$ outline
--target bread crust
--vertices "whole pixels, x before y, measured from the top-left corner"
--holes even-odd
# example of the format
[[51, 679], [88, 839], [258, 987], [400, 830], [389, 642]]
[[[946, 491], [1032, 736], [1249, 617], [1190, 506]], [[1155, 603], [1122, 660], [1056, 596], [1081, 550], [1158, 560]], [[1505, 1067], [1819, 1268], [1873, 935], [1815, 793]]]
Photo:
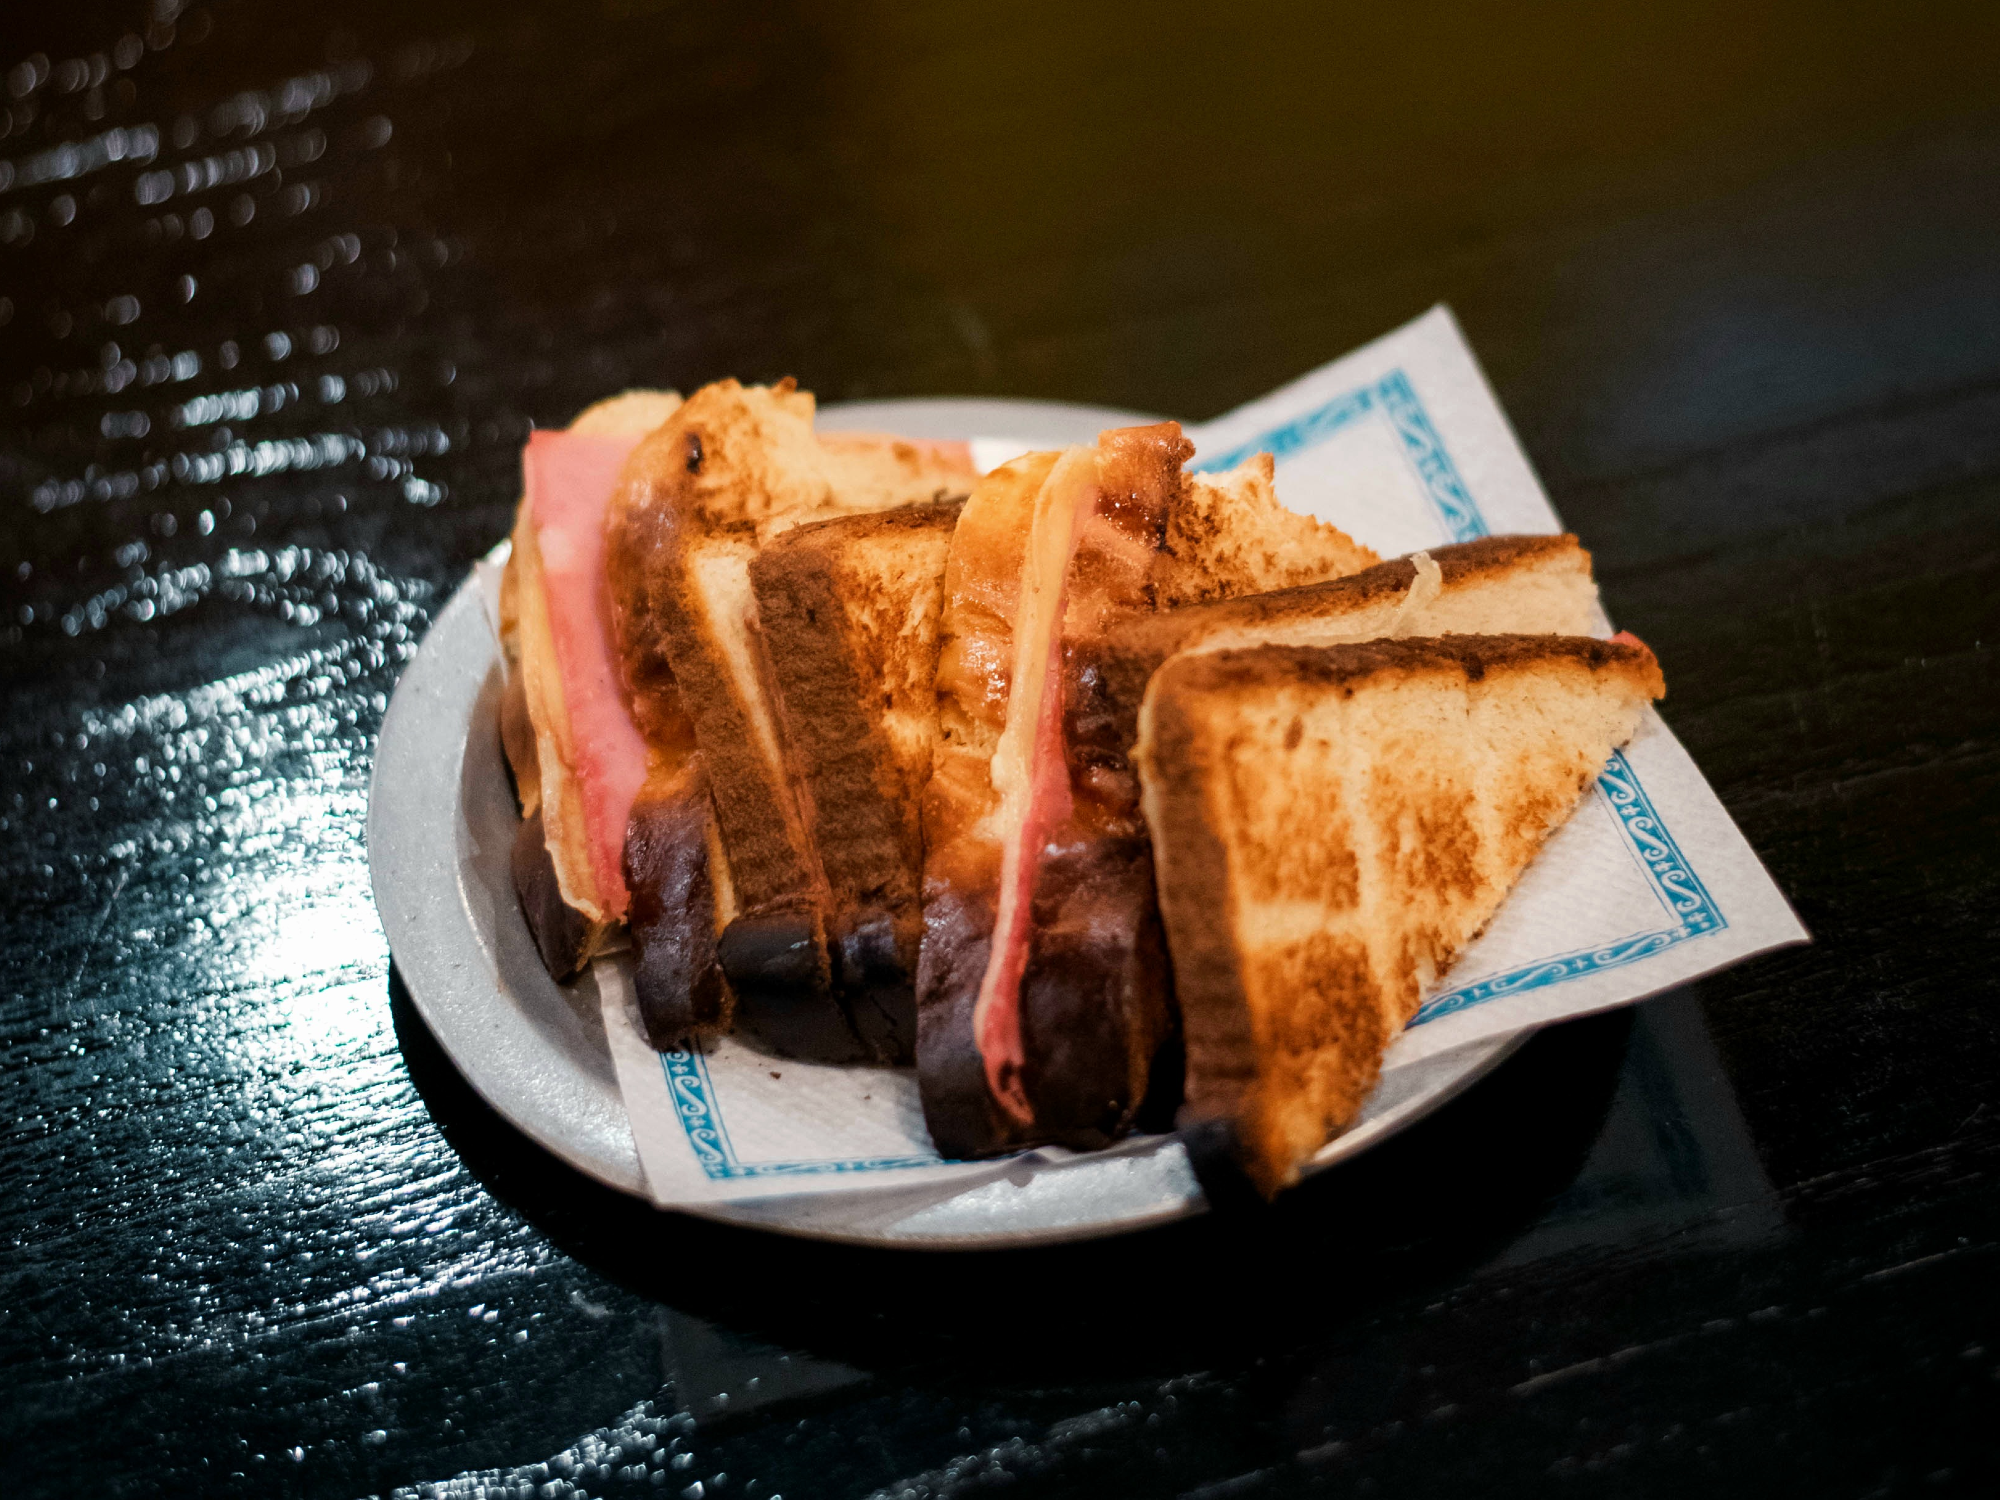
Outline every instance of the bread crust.
[[523, 814], [510, 849], [510, 871], [517, 896], [538, 952], [551, 978], [561, 985], [575, 979], [604, 939], [606, 928], [565, 901], [545, 836], [540, 808]]
[[1172, 831], [1171, 837], [1153, 839], [1154, 872], [1171, 955], [1184, 1058], [1183, 1100], [1179, 1120], [1188, 1126], [1232, 1116], [1255, 1074], [1256, 1049], [1244, 979], [1233, 939], [1238, 917], [1233, 891], [1225, 876], [1229, 852], [1210, 808], [1209, 785], [1218, 768], [1200, 731], [1206, 720], [1196, 699], [1171, 678], [1149, 702], [1146, 729], [1146, 810], [1149, 826]]
[[1325, 647], [1272, 645], [1176, 656], [1160, 686], [1161, 693], [1266, 692], [1280, 686], [1309, 682], [1349, 694], [1374, 680], [1455, 673], [1474, 683], [1490, 674], [1552, 664], [1580, 665], [1592, 673], [1621, 677], [1651, 700], [1664, 696], [1666, 684], [1651, 649], [1635, 641], [1535, 634], [1456, 634], [1437, 637], [1403, 637]]
[[[1227, 631], [1253, 635], [1297, 622], [1354, 618], [1406, 598], [1418, 576], [1410, 555], [1382, 562], [1347, 576], [1133, 617], [1109, 631], [1096, 652], [1105, 708], [1115, 716], [1127, 746], [1135, 736], [1138, 708], [1152, 675], [1169, 657]], [[1531, 571], [1575, 577], [1588, 586], [1592, 559], [1573, 534], [1490, 537], [1429, 549], [1427, 555], [1439, 566], [1443, 596], [1491, 581]], [[1588, 621], [1577, 611], [1550, 621], [1551, 628], [1581, 635]]]

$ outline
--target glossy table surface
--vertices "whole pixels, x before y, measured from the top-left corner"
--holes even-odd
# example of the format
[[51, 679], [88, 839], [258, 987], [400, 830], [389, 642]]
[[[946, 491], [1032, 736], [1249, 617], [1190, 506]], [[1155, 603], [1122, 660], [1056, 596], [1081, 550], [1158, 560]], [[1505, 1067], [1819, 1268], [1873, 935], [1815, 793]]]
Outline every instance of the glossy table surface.
[[[166, 0], [5, 8], [0, 46], [0, 1490], [9, 1495], [1038, 1495], [1992, 1493], [2000, 1400], [2000, 992], [1992, 971], [2000, 856], [2000, 31], [1989, 7], [1247, 7], [760, 7]], [[1664, 709], [1818, 939], [1630, 1012], [1554, 1030], [1424, 1127], [1257, 1214], [1056, 1252], [920, 1258], [785, 1242], [657, 1214], [575, 1176], [511, 1132], [458, 1079], [401, 994], [367, 891], [363, 800], [384, 699], [443, 599], [508, 525], [523, 434], [621, 386], [793, 375], [826, 398], [998, 393], [1212, 416], [1444, 300], [1455, 308], [1564, 516], [1595, 551], [1611, 615], [1657, 648], [1673, 691]]]

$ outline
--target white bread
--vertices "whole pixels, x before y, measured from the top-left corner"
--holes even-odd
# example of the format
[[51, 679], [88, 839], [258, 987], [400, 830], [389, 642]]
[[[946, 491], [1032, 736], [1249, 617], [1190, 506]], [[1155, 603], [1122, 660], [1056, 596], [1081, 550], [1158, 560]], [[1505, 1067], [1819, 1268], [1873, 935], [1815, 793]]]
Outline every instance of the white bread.
[[936, 671], [945, 561], [961, 504], [947, 501], [804, 524], [773, 539], [750, 565], [761, 627], [778, 685], [783, 732], [808, 795], [803, 800], [830, 892], [832, 935], [850, 969], [866, 970], [878, 984], [912, 984], [920, 929], [921, 795], [930, 775], [937, 720]]
[[1656, 660], [1641, 644], [1559, 636], [1458, 635], [1322, 647], [1270, 646], [1176, 656], [1158, 671], [1143, 700], [1136, 756], [1187, 1051], [1182, 1128], [1226, 1135], [1239, 1166], [1267, 1196], [1296, 1179], [1302, 1163], [1355, 1116], [1377, 1076], [1383, 1052], [1416, 1012], [1421, 996], [1490, 918], [1548, 834], [1568, 817], [1615, 747], [1630, 739], [1644, 705], [1665, 691]]

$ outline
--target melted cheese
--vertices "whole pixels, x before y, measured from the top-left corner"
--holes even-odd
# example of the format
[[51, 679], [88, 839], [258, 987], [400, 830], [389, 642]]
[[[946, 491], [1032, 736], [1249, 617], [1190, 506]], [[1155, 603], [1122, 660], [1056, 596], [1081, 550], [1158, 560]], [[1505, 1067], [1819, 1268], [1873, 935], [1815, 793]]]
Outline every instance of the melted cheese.
[[1033, 882], [1040, 848], [1049, 830], [1061, 823], [1070, 812], [1069, 776], [1061, 745], [1060, 651], [1070, 565], [1097, 500], [1097, 464], [1094, 449], [1071, 449], [1058, 461], [1036, 497], [1014, 623], [1011, 685], [1005, 723], [991, 762], [991, 779], [998, 799], [989, 824], [1002, 840], [998, 902], [989, 959], [974, 1009], [973, 1028], [993, 1097], [1024, 1125], [1034, 1118], [1020, 1079], [1024, 1059], [1018, 991], [1026, 958]]

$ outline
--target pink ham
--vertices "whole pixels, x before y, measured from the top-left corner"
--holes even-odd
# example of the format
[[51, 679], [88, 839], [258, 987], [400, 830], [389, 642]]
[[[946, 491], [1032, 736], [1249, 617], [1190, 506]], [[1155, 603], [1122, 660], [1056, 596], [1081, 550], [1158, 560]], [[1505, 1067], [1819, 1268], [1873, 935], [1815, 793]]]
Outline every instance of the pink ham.
[[629, 899], [621, 868], [629, 813], [648, 772], [648, 749], [628, 710], [612, 642], [604, 563], [604, 517], [619, 474], [640, 438], [541, 430], [533, 433], [524, 454], [526, 497], [542, 562], [550, 630], [570, 731], [570, 741], [593, 878], [607, 919], [623, 919]]
[[917, 1057], [920, 1095], [933, 1139], [946, 1156], [978, 1157], [1052, 1139], [1081, 1149], [1104, 1144], [1129, 1124], [1168, 1020], [1158, 944], [1148, 924], [1150, 865], [1136, 866], [1110, 827], [1088, 764], [1071, 756], [1068, 714], [1078, 649], [1112, 621], [1149, 605], [1151, 579], [1189, 448], [1176, 425], [1105, 432], [1096, 446], [1020, 460], [989, 477], [968, 502], [954, 537], [941, 630], [950, 638], [936, 675], [942, 710], [967, 726], [942, 738], [926, 803], [925, 935], [919, 957]]
[[[1059, 491], [1051, 513], [1037, 519], [1037, 528], [1053, 523], [1056, 534], [1038, 558], [1031, 540], [1028, 568], [1041, 574], [1039, 590], [1023, 583], [1023, 601], [1040, 592], [1046, 645], [1039, 647], [1041, 672], [1015, 671], [1014, 694], [1035, 693], [1033, 702], [1009, 702], [1010, 725], [1016, 714], [1032, 732], [1024, 748], [1029, 769], [1024, 804], [1003, 839], [995, 928], [990, 954], [975, 1005], [974, 1034], [984, 1062], [988, 1086], [998, 1104], [1022, 1126], [1032, 1125], [1035, 1117], [1021, 1077], [1025, 1058], [1019, 991], [1028, 955], [1035, 875], [1046, 838], [1070, 818], [1073, 804], [1063, 740], [1062, 647], [1071, 565], [1098, 498], [1095, 483], [1052, 482], [1046, 491]], [[1035, 606], [1025, 603], [1016, 627], [1025, 637], [1032, 631], [1026, 614]]]

